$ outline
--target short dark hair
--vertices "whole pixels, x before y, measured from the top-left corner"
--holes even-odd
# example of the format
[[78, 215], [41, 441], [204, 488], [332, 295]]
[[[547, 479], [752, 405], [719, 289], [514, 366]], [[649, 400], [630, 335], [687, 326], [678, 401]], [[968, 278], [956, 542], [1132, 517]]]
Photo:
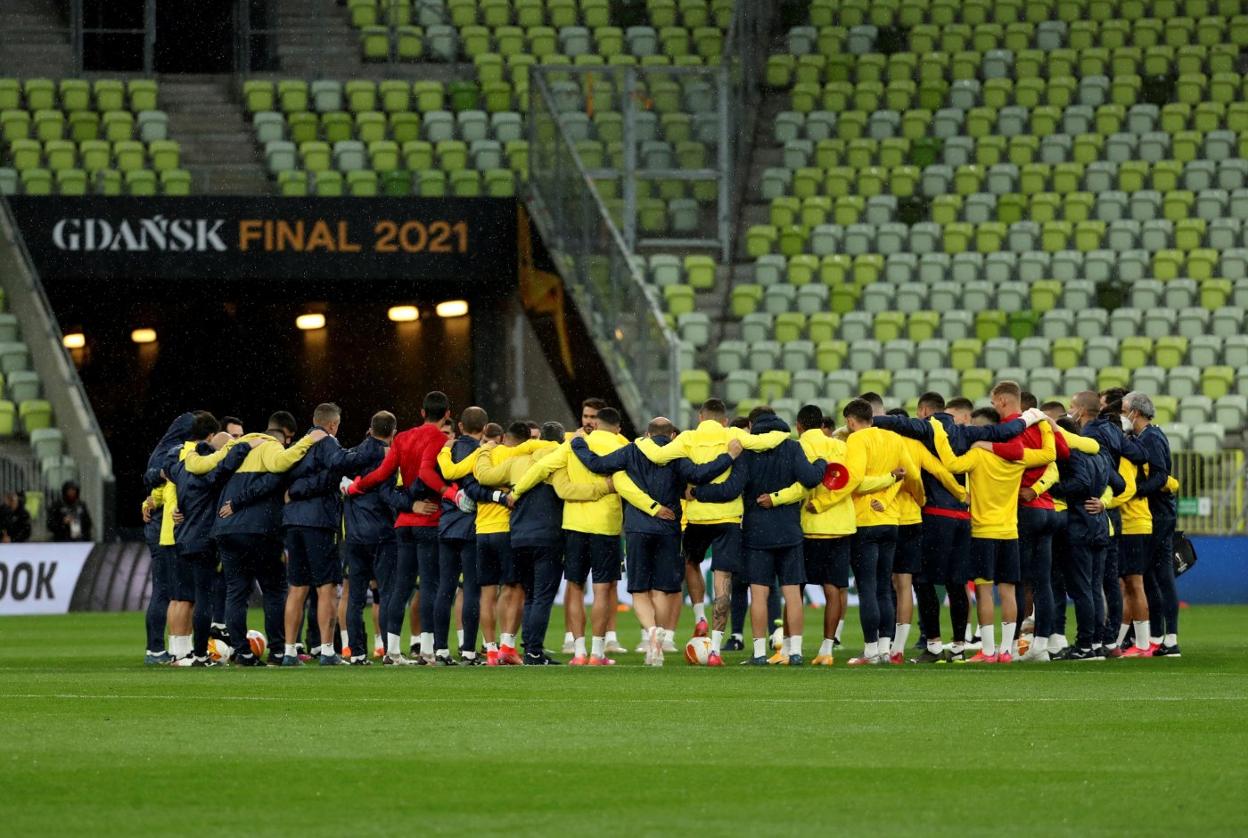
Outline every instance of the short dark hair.
[[1064, 416], [1055, 421], [1058, 427], [1072, 434], [1079, 434], [1079, 429], [1074, 420], [1068, 417]]
[[220, 424], [222, 428], [225, 428], [232, 424], [243, 426], [242, 420], [233, 416], [228, 415], [220, 418]]
[[808, 404], [801, 407], [797, 415], [796, 420], [797, 424], [807, 430], [820, 428], [823, 421], [823, 412], [819, 406], [812, 404]]
[[194, 419], [189, 432], [191, 440], [206, 440], [212, 436], [220, 430], [220, 425], [214, 415], [207, 411], [199, 410], [193, 412]]
[[945, 401], [942, 395], [933, 391], [928, 391], [919, 396], [918, 402], [918, 406], [928, 408], [934, 411], [941, 411], [945, 409], [946, 405]]
[[1024, 410], [1036, 408], [1038, 404], [1038, 399], [1035, 394], [1024, 390], [1020, 395], [1020, 402], [1021, 406]]
[[585, 399], [582, 403], [582, 408], [592, 408], [600, 411], [608, 406], [606, 401], [604, 399], [597, 397], [591, 397]]
[[1123, 387], [1112, 387], [1102, 391], [1098, 394], [1105, 402], [1105, 407], [1099, 414], [1111, 418], [1117, 418], [1122, 412], [1122, 404], [1127, 392]]
[[289, 411], [280, 410], [272, 413], [269, 417], [266, 428], [268, 430], [281, 430], [292, 436], [297, 433], [298, 427], [296, 419]]
[[992, 424], [996, 424], [1000, 422], [1001, 418], [1000, 414], [995, 408], [989, 407], [982, 407], [972, 411], [972, 418], [988, 418]]
[[485, 439], [493, 440], [497, 440], [501, 439], [504, 433], [504, 429], [499, 423], [489, 422], [483, 427], [483, 435]]
[[525, 420], [520, 424], [523, 424], [528, 428], [530, 432], [535, 430], [540, 432], [541, 429], [541, 425], [535, 421], [531, 420]]
[[751, 424], [749, 418], [746, 416], [737, 416], [730, 421], [730, 426], [739, 429], [748, 430]]
[[465, 409], [462, 413], [460, 419], [461, 430], [466, 434], [480, 433], [484, 430], [488, 421], [488, 416], [485, 410], [479, 407], [472, 406]]
[[445, 418], [450, 412], [450, 400], [444, 392], [434, 390], [427, 393], [422, 404], [422, 413], [426, 421], [436, 423]]
[[531, 434], [530, 423], [522, 421], [511, 422], [506, 431], [506, 435], [518, 442], [522, 442], [530, 438]]
[[1049, 400], [1040, 405], [1039, 406], [1042, 411], [1047, 411], [1051, 409], [1055, 409], [1064, 411], [1066, 409], [1064, 404], [1062, 402], [1055, 400]]
[[886, 415], [892, 416], [909, 417], [908, 411], [903, 407], [896, 407], [886, 411]]
[[726, 405], [722, 400], [712, 398], [703, 402], [699, 410], [700, 414], [709, 418], [720, 419], [726, 418], [728, 414]]
[[874, 407], [882, 408], [884, 403], [882, 396], [872, 391], [868, 391], [859, 395], [857, 398], [867, 402]]
[[554, 421], [547, 421], [541, 425], [541, 434], [540, 438], [545, 441], [562, 442], [565, 436], [565, 428], [560, 422]]
[[397, 427], [397, 420], [393, 413], [386, 411], [379, 411], [373, 415], [370, 421], [370, 430], [375, 437], [386, 439], [393, 436]]
[[341, 419], [341, 410], [335, 403], [320, 403], [314, 410], [313, 417], [313, 423], [318, 426]]
[[617, 409], [609, 407], [604, 407], [598, 410], [597, 418], [600, 425], [618, 429], [621, 425], [622, 417]]
[[873, 416], [873, 409], [871, 403], [863, 398], [859, 397], [851, 400], [846, 404], [842, 411], [843, 417], [847, 419], [853, 418], [858, 421], [868, 423], [872, 422]]
[[972, 401], [964, 397], [956, 397], [947, 401], [945, 406], [947, 410], [955, 410], [974, 411], [974, 405]]
[[822, 420], [821, 427], [826, 430], [835, 430], [836, 426], [835, 418], [831, 415], [825, 415]]
[[751, 426], [761, 417], [765, 415], [775, 415], [775, 411], [770, 405], [758, 405], [751, 410], [748, 415], [748, 420]]
[[676, 429], [673, 423], [669, 420], [663, 417], [657, 417], [648, 424], [647, 433], [651, 436], [666, 436], [671, 437], [676, 435]]

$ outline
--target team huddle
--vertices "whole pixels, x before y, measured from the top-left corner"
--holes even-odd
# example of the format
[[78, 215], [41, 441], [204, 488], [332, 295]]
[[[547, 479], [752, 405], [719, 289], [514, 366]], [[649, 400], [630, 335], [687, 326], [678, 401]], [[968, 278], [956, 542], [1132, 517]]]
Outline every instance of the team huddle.
[[[1013, 381], [1001, 381], [992, 390], [990, 408], [925, 392], [913, 418], [870, 392], [846, 404], [839, 419], [807, 404], [789, 425], [768, 406], [734, 419], [716, 398], [699, 407], [697, 427], [681, 431], [667, 418], [655, 417], [636, 441], [621, 435], [621, 413], [595, 398], [582, 404], [581, 428], [569, 434], [559, 422], [494, 424], [481, 407], [468, 407], [453, 421], [449, 399], [437, 390], [424, 397], [420, 424], [398, 433], [394, 414], [378, 412], [361, 444], [346, 450], [335, 439], [342, 415], [336, 404], [319, 404], [303, 437], [291, 413], [274, 412], [264, 433], [244, 433], [241, 422], [200, 411], [179, 415], [149, 457], [143, 513], [152, 555], [152, 593], [147, 616], [147, 663], [181, 665], [370, 665], [364, 615], [372, 599], [373, 655], [384, 665], [556, 665], [544, 644], [556, 595], [566, 580], [564, 653], [569, 665], [609, 666], [623, 649], [616, 632], [619, 581], [626, 580], [647, 666], [660, 666], [673, 644], [686, 590], [693, 607], [700, 662], [723, 667], [723, 651], [742, 650], [747, 602], [753, 647], [743, 664], [803, 665], [804, 601], [811, 585], [824, 597], [822, 639], [812, 665], [834, 665], [853, 575], [865, 647], [847, 665], [1034, 662], [1179, 655], [1172, 543], [1177, 512], [1169, 446], [1147, 395], [1115, 389], [1040, 406]], [[248, 603], [258, 586], [264, 604], [264, 633], [247, 629]], [[907, 659], [907, 643], [917, 600], [919, 644]], [[943, 641], [941, 587], [947, 599], [951, 643]], [[1066, 637], [1067, 598], [1074, 602], [1074, 643]], [[710, 555], [711, 617], [702, 565]], [[412, 643], [401, 648], [405, 618]]]

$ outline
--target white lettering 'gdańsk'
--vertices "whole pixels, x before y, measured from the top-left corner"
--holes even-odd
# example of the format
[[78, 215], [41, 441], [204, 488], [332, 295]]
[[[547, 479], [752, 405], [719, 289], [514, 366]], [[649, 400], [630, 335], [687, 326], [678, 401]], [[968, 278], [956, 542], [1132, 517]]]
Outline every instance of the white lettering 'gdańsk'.
[[52, 229], [53, 244], [60, 250], [78, 252], [120, 251], [125, 252], [224, 252], [229, 249], [219, 234], [225, 222], [221, 219], [170, 219], [158, 215], [151, 218], [113, 222], [95, 218], [63, 218]]

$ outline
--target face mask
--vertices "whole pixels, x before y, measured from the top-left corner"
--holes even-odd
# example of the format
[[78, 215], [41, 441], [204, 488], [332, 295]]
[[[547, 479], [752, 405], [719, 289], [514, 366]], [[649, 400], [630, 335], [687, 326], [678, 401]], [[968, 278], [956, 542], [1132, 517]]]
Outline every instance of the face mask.
[[1133, 429], [1133, 425], [1131, 421], [1130, 422], [1124, 414], [1120, 418], [1121, 425], [1124, 432], [1129, 432]]

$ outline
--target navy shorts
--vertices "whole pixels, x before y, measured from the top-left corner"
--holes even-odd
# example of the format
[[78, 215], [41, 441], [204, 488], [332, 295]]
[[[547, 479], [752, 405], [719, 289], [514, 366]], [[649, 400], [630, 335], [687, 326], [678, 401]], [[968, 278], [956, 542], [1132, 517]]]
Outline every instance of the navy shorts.
[[631, 593], [657, 591], [665, 593], [680, 593], [683, 580], [683, 566], [680, 535], [674, 532], [669, 534], [633, 533], [626, 534], [627, 590]]
[[711, 553], [713, 571], [722, 571], [734, 574], [745, 572], [741, 525], [736, 523], [700, 524], [691, 523], [686, 526], [683, 536], [683, 549], [686, 561], [693, 564], [700, 564], [706, 556], [708, 549]]
[[295, 587], [318, 587], [342, 582], [342, 564], [339, 559], [335, 531], [311, 527], [293, 526], [287, 529], [285, 536], [288, 585]]
[[1123, 534], [1119, 541], [1118, 573], [1120, 577], [1136, 575], [1143, 575], [1149, 568], [1153, 558], [1152, 551], [1153, 536], [1149, 534]]
[[805, 574], [807, 584], [834, 586], [843, 589], [848, 587], [852, 537], [844, 536], [837, 538], [806, 538], [803, 543]]
[[215, 565], [217, 560], [214, 553], [192, 553], [184, 554], [171, 548], [171, 560], [168, 566], [169, 572], [167, 579], [169, 586], [169, 599], [177, 601], [194, 603], [196, 599], [196, 587], [195, 578], [197, 564], [211, 562]]
[[1019, 546], [1017, 539], [988, 539], [971, 537], [971, 578], [989, 580], [996, 583], [1017, 584], [1021, 575], [1021, 564]]
[[802, 585], [806, 583], [802, 545], [793, 545], [788, 547], [770, 548], [750, 548], [747, 555], [747, 576], [751, 584], [769, 586], [777, 582], [782, 586]]
[[920, 571], [915, 581], [921, 583], [950, 586], [964, 585], [969, 578], [970, 522], [969, 517], [960, 518], [936, 514], [925, 513], [922, 525], [922, 559]]
[[510, 585], [519, 584], [519, 576], [513, 558], [509, 533], [490, 533], [477, 536], [476, 545], [478, 584], [483, 587], [503, 584]]
[[584, 586], [592, 570], [592, 582], [598, 584], [618, 582], [622, 576], [622, 562], [619, 536], [611, 536], [572, 531], [567, 531], [565, 537], [565, 577], [569, 583]]
[[899, 525], [897, 532], [897, 538], [894, 556], [893, 574], [916, 574], [921, 571], [923, 558], [922, 523]]

